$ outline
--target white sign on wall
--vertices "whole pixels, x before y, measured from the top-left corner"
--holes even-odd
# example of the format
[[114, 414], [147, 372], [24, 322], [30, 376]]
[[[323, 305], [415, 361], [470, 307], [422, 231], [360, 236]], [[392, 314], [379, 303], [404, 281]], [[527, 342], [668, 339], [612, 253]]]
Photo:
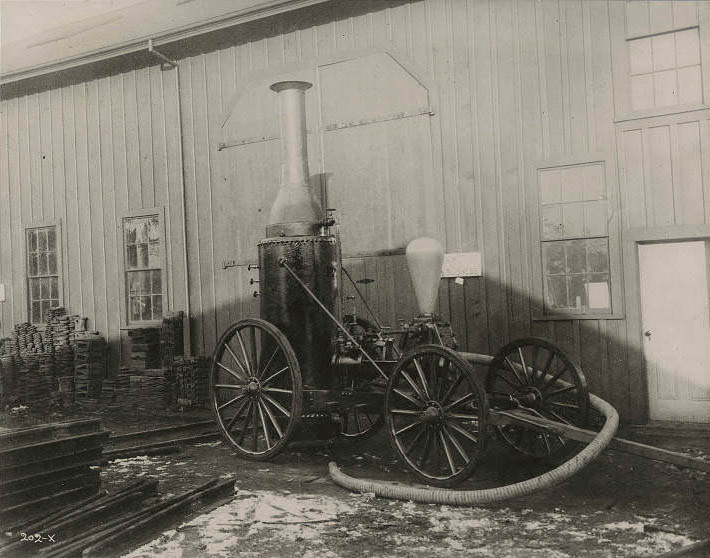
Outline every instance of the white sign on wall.
[[456, 278], [463, 277], [477, 277], [482, 275], [481, 252], [466, 252], [464, 253], [449, 253], [444, 255], [441, 277], [452, 277]]

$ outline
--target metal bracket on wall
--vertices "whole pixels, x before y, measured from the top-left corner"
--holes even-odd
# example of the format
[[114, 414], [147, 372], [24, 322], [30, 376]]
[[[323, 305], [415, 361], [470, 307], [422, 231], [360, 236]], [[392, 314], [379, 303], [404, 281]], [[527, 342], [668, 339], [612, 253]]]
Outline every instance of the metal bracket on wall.
[[153, 54], [157, 57], [162, 61], [161, 66], [161, 70], [164, 70], [176, 68], [178, 65], [176, 61], [172, 60], [163, 54], [158, 51], [153, 47], [153, 43], [152, 39], [148, 39], [148, 51]]

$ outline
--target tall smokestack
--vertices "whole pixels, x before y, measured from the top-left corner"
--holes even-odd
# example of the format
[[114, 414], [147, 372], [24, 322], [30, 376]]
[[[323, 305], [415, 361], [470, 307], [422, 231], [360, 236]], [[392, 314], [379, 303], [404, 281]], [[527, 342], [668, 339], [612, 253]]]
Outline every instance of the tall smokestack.
[[309, 184], [305, 107], [305, 91], [313, 85], [302, 81], [284, 81], [271, 84], [271, 89], [279, 95], [280, 130], [282, 158], [282, 168], [280, 189], [272, 207], [266, 231], [267, 237], [312, 235], [317, 233], [322, 219], [321, 208], [313, 196]]

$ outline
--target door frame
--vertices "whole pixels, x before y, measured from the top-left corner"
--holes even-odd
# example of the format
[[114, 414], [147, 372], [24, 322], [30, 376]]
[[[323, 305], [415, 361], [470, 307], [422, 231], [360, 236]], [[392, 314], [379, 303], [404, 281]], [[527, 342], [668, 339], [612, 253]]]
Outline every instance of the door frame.
[[641, 303], [639, 257], [638, 245], [656, 243], [710, 240], [710, 225], [706, 224], [696, 225], [677, 225], [662, 227], [632, 228], [623, 232], [623, 261], [627, 327], [627, 357], [629, 381], [630, 410], [629, 423], [644, 424], [649, 422], [649, 396], [647, 370], [643, 346], [642, 309]]

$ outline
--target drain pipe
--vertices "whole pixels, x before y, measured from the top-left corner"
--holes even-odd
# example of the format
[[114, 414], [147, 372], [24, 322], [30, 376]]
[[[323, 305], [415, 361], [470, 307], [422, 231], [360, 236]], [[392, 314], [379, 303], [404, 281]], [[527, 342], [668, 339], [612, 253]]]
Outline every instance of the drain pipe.
[[177, 103], [177, 122], [179, 134], [179, 147], [178, 154], [180, 170], [180, 196], [183, 251], [185, 300], [185, 319], [183, 323], [183, 340], [184, 352], [186, 356], [191, 356], [191, 314], [189, 268], [187, 253], [187, 231], [185, 174], [184, 159], [184, 147], [182, 117], [181, 119], [182, 109], [179, 66], [177, 62], [169, 58], [154, 48], [152, 39], [148, 39], [148, 51], [162, 61], [161, 66], [163, 70], [170, 68], [175, 70], [175, 87]]
[[610, 404], [598, 397], [590, 394], [590, 404], [606, 418], [604, 426], [595, 438], [575, 456], [553, 470], [522, 482], [495, 488], [478, 490], [454, 490], [413, 486], [383, 481], [353, 478], [342, 472], [334, 462], [329, 463], [329, 473], [335, 483], [351, 491], [374, 494], [382, 497], [424, 503], [465, 506], [479, 505], [524, 496], [560, 483], [571, 477], [592, 461], [609, 445], [617, 430], [619, 420], [618, 413]]

